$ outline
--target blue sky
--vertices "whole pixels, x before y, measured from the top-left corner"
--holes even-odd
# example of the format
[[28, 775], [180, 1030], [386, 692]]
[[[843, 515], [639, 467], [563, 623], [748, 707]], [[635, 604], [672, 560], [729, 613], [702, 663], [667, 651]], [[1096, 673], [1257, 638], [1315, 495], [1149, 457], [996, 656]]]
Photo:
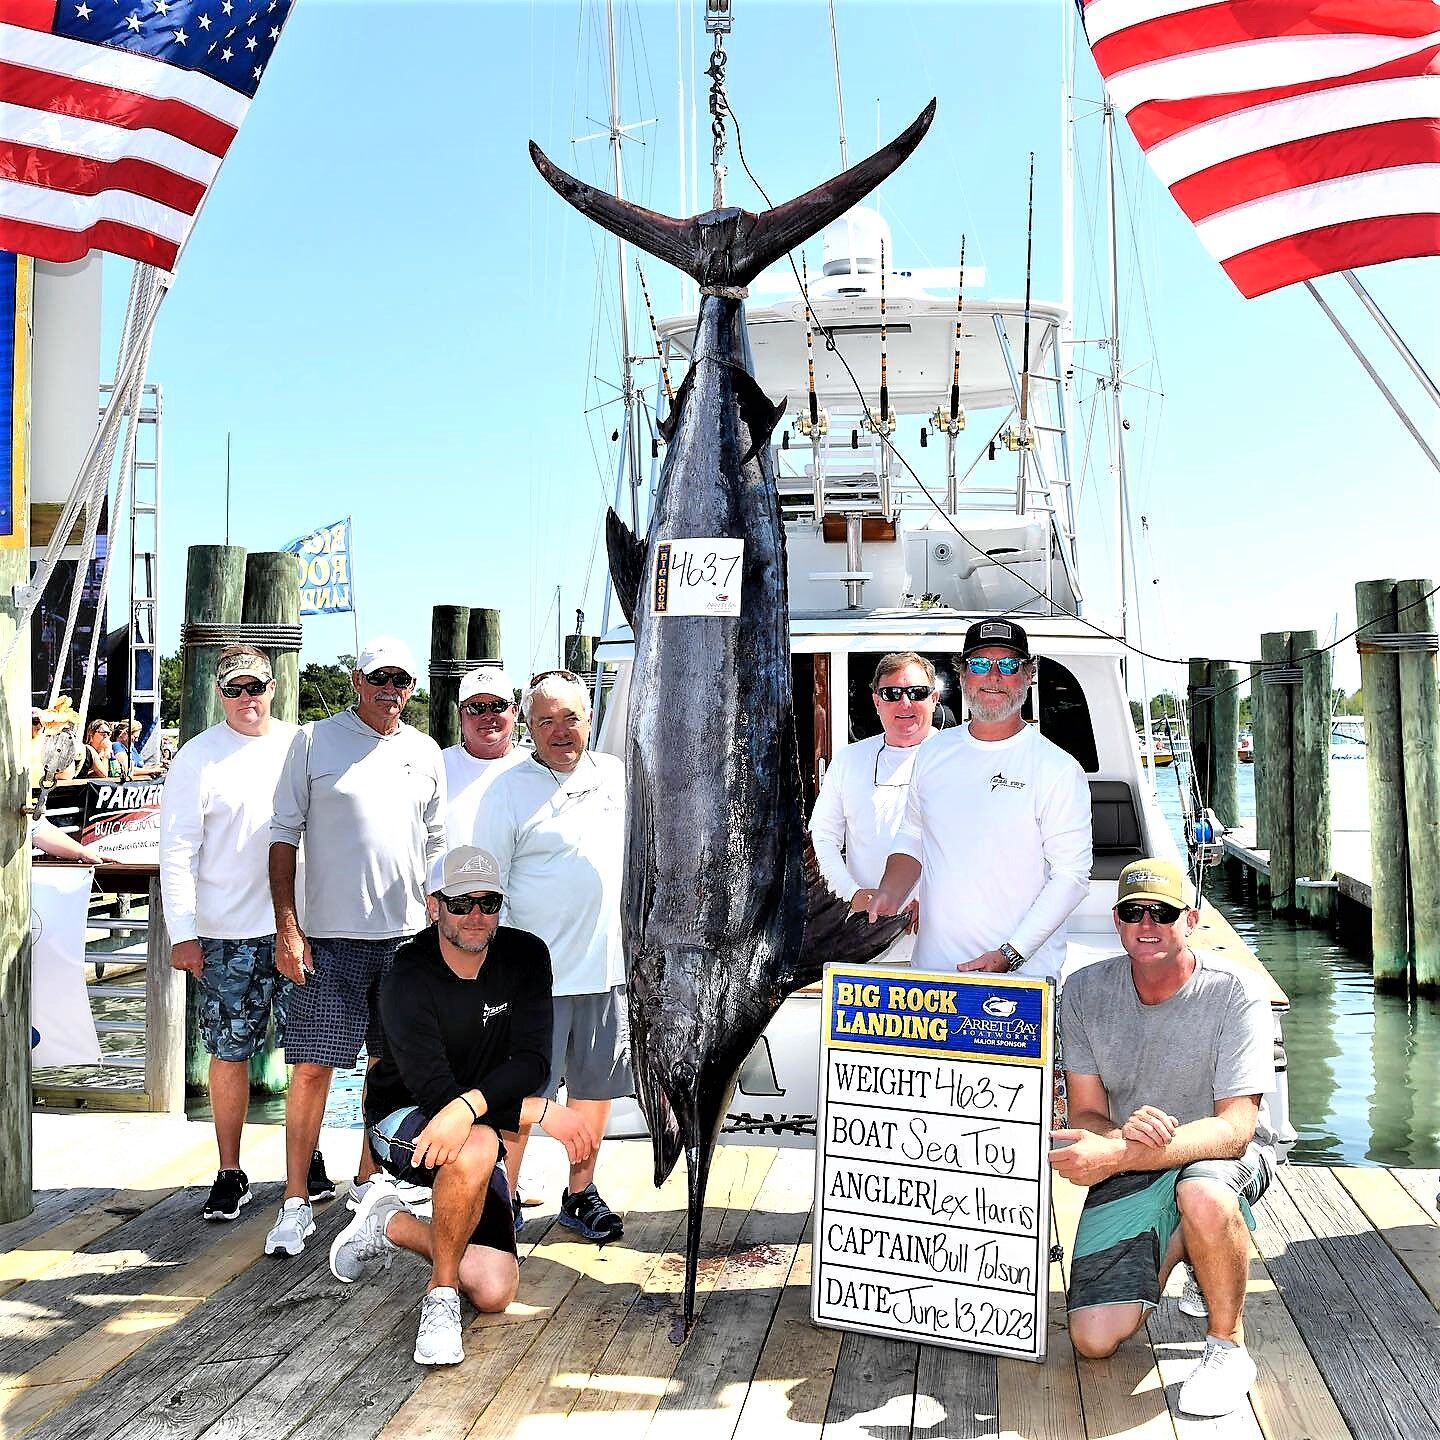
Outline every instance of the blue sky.
[[[149, 376], [166, 389], [163, 648], [177, 644], [187, 545], [223, 539], [225, 432], [233, 433], [232, 541], [260, 550], [351, 513], [361, 630], [401, 633], [424, 659], [432, 603], [499, 606], [507, 661], [517, 672], [553, 662], [557, 584], [567, 632], [580, 605], [597, 629], [605, 576], [599, 522], [615, 476], [618, 405], [609, 404], [618, 370], [613, 247], [543, 186], [525, 154], [531, 136], [561, 165], [604, 184], [610, 171], [605, 142], [571, 143], [605, 124], [604, 0], [386, 5], [301, 0], [184, 257], [157, 331]], [[1351, 627], [1356, 579], [1434, 573], [1437, 476], [1303, 290], [1243, 302], [1121, 131], [1125, 229], [1142, 263], [1124, 262], [1132, 489], [1153, 538], [1141, 551], [1147, 647], [1173, 654], [1255, 656], [1261, 629]], [[1036, 297], [1059, 298], [1060, 0], [994, 4], [837, 1], [851, 160], [902, 128], [934, 94], [940, 103], [933, 133], [881, 196], [902, 262], [953, 265], [963, 229], [991, 297], [1023, 294], [1025, 163], [1037, 151]], [[737, 0], [727, 79], [751, 165], [777, 201], [840, 169], [826, 4]], [[655, 120], [626, 149], [627, 193], [656, 209], [678, 210], [676, 3], [617, 0], [623, 120]], [[1362, 277], [1433, 375], [1440, 370], [1440, 259], [1374, 268]], [[1099, 120], [1077, 126], [1077, 336], [1100, 334]], [[1096, 613], [1113, 607], [1103, 472], [1096, 472], [1082, 512], [1082, 569]], [[1321, 282], [1439, 447], [1440, 420], [1336, 278]], [[326, 660], [353, 646], [349, 616], [307, 620], [305, 658]], [[107, 359], [112, 364], [128, 267], [107, 261]], [[660, 312], [675, 310], [679, 283], [653, 261], [646, 272]], [[760, 209], [731, 147], [730, 200]], [[1092, 65], [1080, 57], [1079, 109], [1100, 96]], [[1343, 646], [1336, 675], [1355, 684], [1354, 646]], [[685, 74], [703, 85], [704, 33]]]

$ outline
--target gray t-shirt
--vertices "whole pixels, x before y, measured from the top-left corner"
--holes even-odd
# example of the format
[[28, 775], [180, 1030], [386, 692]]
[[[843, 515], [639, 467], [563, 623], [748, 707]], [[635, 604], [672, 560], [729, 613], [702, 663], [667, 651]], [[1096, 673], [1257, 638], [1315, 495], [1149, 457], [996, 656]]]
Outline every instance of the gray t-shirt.
[[[1196, 971], [1175, 995], [1156, 1005], [1142, 1004], [1135, 990], [1128, 956], [1123, 954], [1079, 969], [1067, 978], [1060, 1001], [1060, 1031], [1065, 1070], [1099, 1077], [1108, 1095], [1111, 1118], [1120, 1124], [1141, 1105], [1158, 1106], [1184, 1124], [1214, 1115], [1216, 1100], [1249, 1094], [1264, 1094], [1274, 1089], [1274, 1026], [1269, 1003], [1243, 974], [1222, 957], [1196, 950]], [[1255, 1143], [1273, 1147], [1276, 1139], [1263, 1098], [1255, 1133]]]

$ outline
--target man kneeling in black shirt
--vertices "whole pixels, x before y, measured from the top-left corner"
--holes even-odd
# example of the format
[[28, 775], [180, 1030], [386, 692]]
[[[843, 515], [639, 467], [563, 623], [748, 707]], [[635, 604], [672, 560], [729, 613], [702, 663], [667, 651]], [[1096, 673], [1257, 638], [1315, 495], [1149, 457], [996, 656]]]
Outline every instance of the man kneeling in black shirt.
[[[371, 1146], [384, 1169], [394, 1178], [433, 1188], [433, 1217], [428, 1222], [412, 1213], [391, 1184], [374, 1185], [330, 1249], [331, 1271], [346, 1284], [387, 1266], [398, 1248], [431, 1261], [430, 1285], [422, 1305], [414, 1357], [421, 1364], [456, 1364], [463, 1359], [459, 1296], [463, 1292], [480, 1311], [503, 1311], [515, 1296], [518, 1280], [514, 1222], [498, 1131], [518, 1128], [523, 1104], [546, 1084], [552, 1029], [551, 965], [547, 946], [533, 934], [497, 924], [504, 888], [494, 856], [463, 845], [438, 858], [431, 869], [427, 910], [432, 925], [402, 948], [378, 992], [384, 1054], [368, 1075], [364, 1117]], [[595, 1138], [563, 1107], [552, 1105], [542, 1121], [578, 1161], [594, 1150]], [[531, 1122], [541, 1121], [539, 1100], [529, 1100]]]

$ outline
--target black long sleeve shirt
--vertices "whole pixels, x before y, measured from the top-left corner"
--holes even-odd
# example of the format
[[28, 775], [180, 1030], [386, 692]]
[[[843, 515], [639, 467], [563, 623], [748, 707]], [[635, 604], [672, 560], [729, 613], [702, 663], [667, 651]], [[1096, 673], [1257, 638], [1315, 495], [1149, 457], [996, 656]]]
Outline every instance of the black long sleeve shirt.
[[379, 988], [379, 1011], [384, 1041], [383, 1056], [367, 1077], [366, 1124], [372, 1124], [397, 1109], [413, 1104], [431, 1118], [463, 1092], [479, 1088], [489, 1107], [481, 1120], [497, 1129], [517, 1129], [522, 1100], [539, 1092], [548, 1078], [553, 1019], [551, 963], [547, 946], [532, 933], [504, 926], [498, 926], [478, 975], [472, 982], [456, 975], [441, 957], [437, 930], [431, 925], [399, 950], [393, 967]]

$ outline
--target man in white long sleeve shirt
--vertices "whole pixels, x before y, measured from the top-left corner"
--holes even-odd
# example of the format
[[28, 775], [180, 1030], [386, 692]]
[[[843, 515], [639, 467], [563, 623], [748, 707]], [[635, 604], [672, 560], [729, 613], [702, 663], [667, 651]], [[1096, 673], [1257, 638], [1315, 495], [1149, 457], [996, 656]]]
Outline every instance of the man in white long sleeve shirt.
[[248, 1062], [264, 1045], [271, 1018], [282, 1041], [290, 983], [275, 966], [275, 921], [266, 871], [275, 785], [297, 726], [270, 716], [274, 682], [269, 658], [254, 648], [234, 644], [223, 649], [217, 661], [216, 678], [224, 719], [186, 742], [172, 762], [161, 797], [160, 877], [173, 966], [196, 977], [201, 1037], [210, 1054], [209, 1083], [220, 1167], [203, 1211], [206, 1220], [233, 1221], [250, 1198], [248, 1180], [240, 1165], [241, 1136], [249, 1098]]
[[[935, 735], [936, 677], [932, 662], [910, 651], [887, 654], [879, 660], [872, 682], [872, 700], [883, 729], [880, 734], [853, 743], [838, 751], [827, 769], [810, 820], [810, 831], [817, 861], [829, 887], [857, 911], [866, 910], [872, 901], [903, 818], [918, 747]], [[913, 934], [905, 934], [884, 954], [885, 963], [908, 963], [914, 946]]]
[[1080, 764], [1021, 718], [1025, 697], [1034, 679], [1035, 664], [1022, 626], [998, 617], [969, 626], [962, 655], [962, 684], [971, 719], [967, 725], [935, 737], [916, 757], [904, 818], [876, 896], [867, 908], [871, 918], [894, 914], [918, 881], [920, 928], [913, 961], [917, 967], [938, 970], [1005, 972], [1059, 978], [1065, 957], [1065, 922], [1087, 892], [1092, 858], [1089, 788]]
[[[276, 964], [293, 982], [284, 1054], [293, 1068], [286, 1108], [287, 1186], [280, 1214], [265, 1241], [266, 1254], [298, 1254], [316, 1227], [308, 1200], [305, 1167], [316, 1146], [334, 1068], [353, 1069], [363, 1046], [374, 1065], [382, 1042], [373, 1000], [401, 945], [427, 924], [425, 882], [430, 862], [444, 850], [445, 773], [439, 746], [399, 718], [413, 691], [418, 673], [412, 653], [402, 640], [380, 636], [363, 650], [351, 675], [357, 704], [337, 715], [301, 727], [292, 743], [276, 789], [268, 869], [276, 921]], [[303, 835], [306, 854], [303, 931], [296, 910], [296, 853]], [[363, 1139], [355, 1189], [365, 1184], [378, 1166]]]

